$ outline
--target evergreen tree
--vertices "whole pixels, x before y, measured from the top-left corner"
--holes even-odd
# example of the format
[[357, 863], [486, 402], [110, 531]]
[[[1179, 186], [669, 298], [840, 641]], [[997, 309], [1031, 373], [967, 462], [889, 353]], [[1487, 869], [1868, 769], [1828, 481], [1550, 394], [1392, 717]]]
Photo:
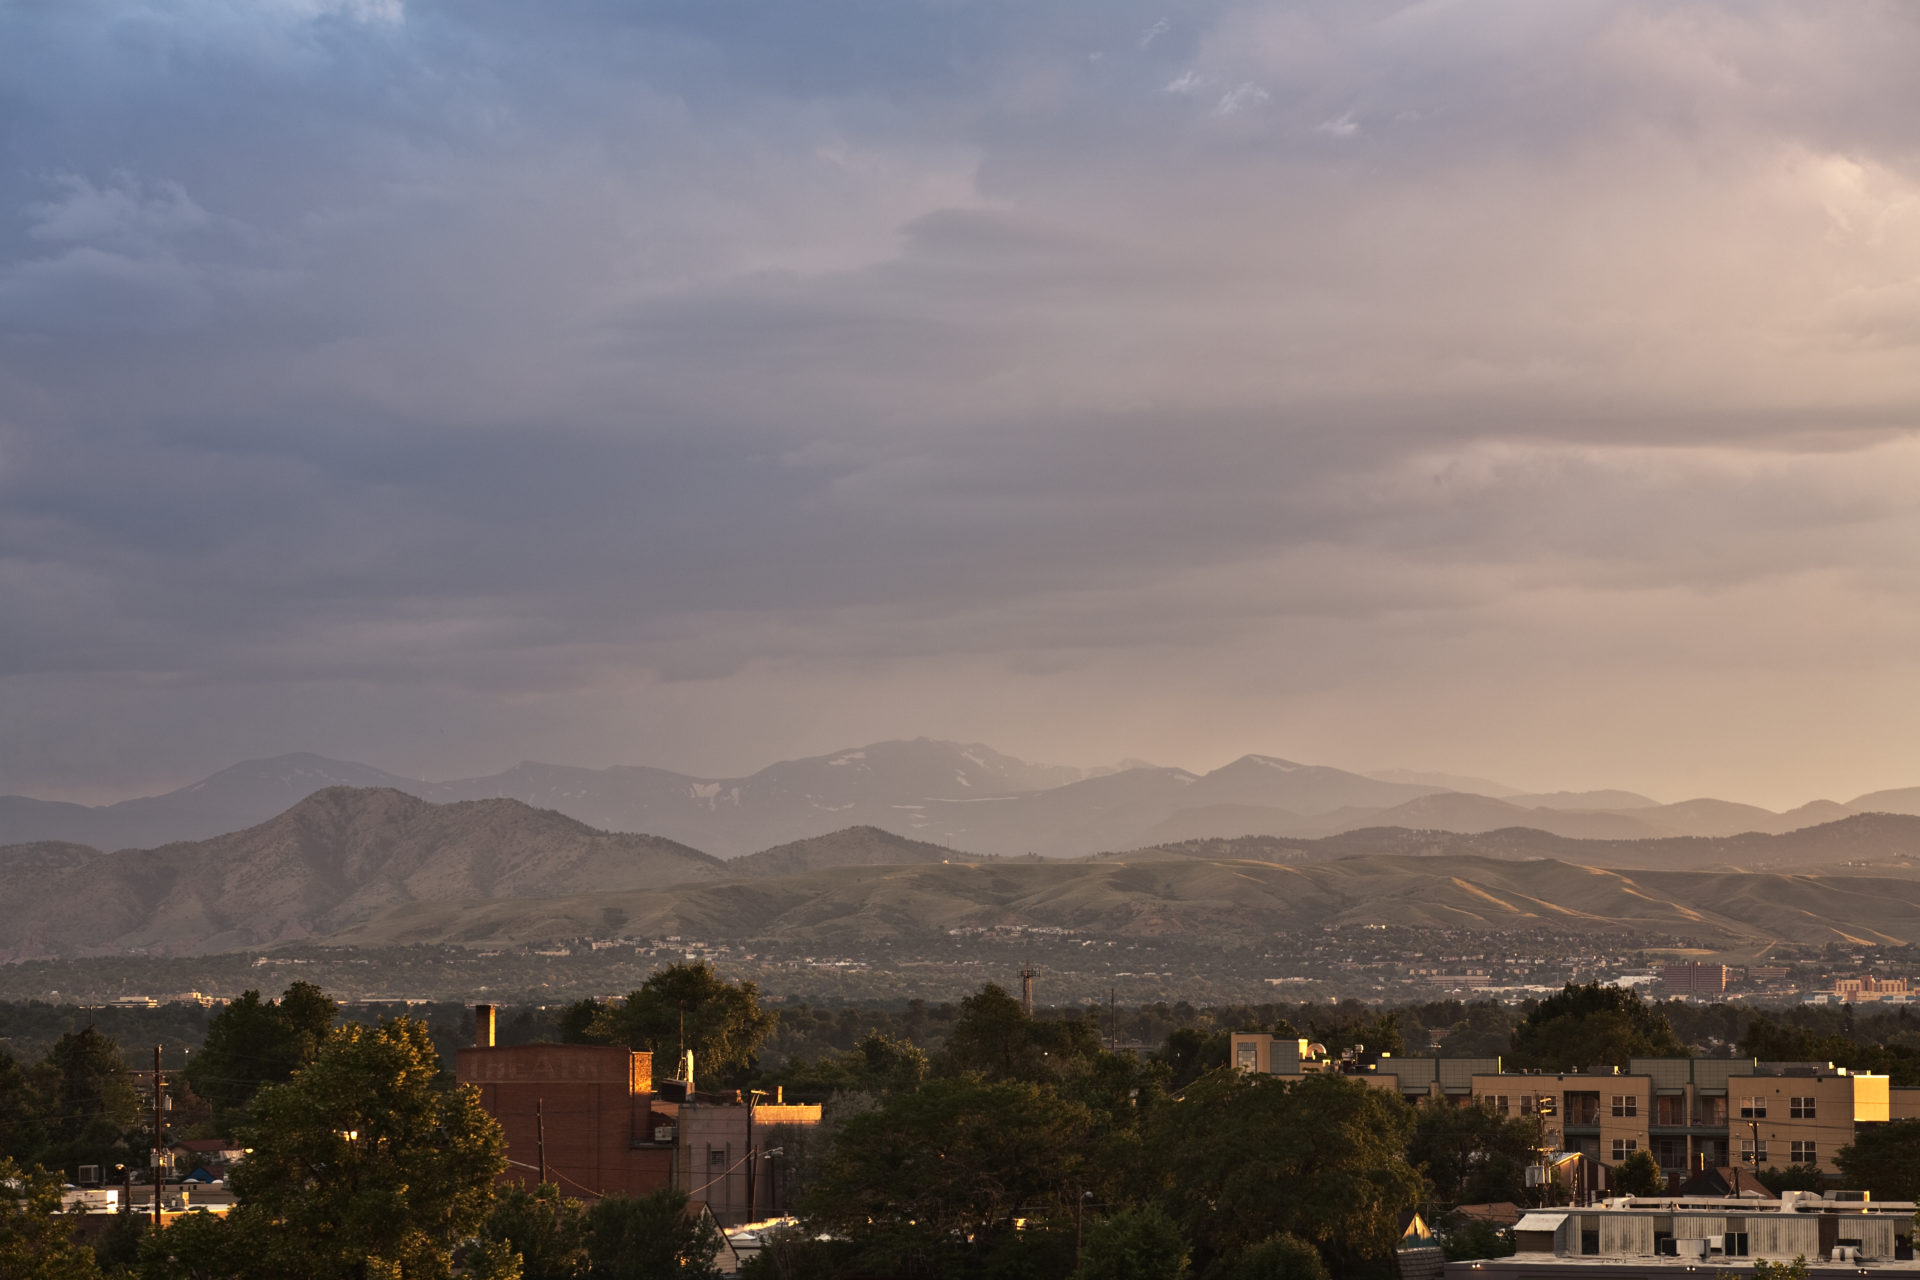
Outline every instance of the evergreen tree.
[[118, 1044], [91, 1026], [62, 1036], [50, 1050], [45, 1067], [49, 1113], [46, 1127], [51, 1161], [72, 1176], [82, 1163], [110, 1166], [130, 1159], [130, 1137], [143, 1117], [143, 1106]]

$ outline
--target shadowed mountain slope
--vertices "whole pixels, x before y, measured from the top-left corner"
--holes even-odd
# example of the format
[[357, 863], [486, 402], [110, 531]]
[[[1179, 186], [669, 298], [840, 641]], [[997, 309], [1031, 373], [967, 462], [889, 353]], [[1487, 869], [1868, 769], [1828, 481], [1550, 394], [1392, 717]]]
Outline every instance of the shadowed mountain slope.
[[730, 876], [760, 877], [789, 875], [839, 867], [908, 865], [970, 859], [965, 855], [939, 845], [908, 839], [876, 827], [860, 826], [790, 843], [729, 860], [724, 866]]

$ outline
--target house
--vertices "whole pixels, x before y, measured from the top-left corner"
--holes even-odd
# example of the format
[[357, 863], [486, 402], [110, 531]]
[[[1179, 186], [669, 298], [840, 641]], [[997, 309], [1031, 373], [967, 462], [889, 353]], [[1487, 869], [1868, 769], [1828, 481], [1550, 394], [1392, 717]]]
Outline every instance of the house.
[[167, 1150], [169, 1173], [182, 1176], [197, 1169], [224, 1170], [245, 1158], [245, 1149], [229, 1138], [186, 1139], [173, 1143]]

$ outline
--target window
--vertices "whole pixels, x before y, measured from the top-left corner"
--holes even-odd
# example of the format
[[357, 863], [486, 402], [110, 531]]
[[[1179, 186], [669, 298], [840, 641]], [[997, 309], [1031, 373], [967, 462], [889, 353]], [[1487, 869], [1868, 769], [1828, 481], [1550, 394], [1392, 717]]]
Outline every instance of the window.
[[725, 1169], [727, 1165], [727, 1151], [723, 1148], [709, 1147], [709, 1170]]
[[1749, 1235], [1745, 1232], [1729, 1232], [1724, 1235], [1723, 1244], [1723, 1255], [1729, 1257], [1745, 1257], [1749, 1255]]
[[1508, 1095], [1497, 1095], [1492, 1098], [1493, 1108], [1499, 1115], [1510, 1115], [1510, 1099]]
[[1767, 1117], [1767, 1099], [1763, 1096], [1751, 1096], [1743, 1100], [1740, 1116], [1741, 1119], [1763, 1119]]
[[1617, 1162], [1625, 1158], [1628, 1153], [1637, 1150], [1637, 1140], [1615, 1138], [1612, 1144], [1613, 1160]]
[[1763, 1140], [1756, 1142], [1750, 1139], [1742, 1139], [1740, 1144], [1742, 1161], [1756, 1165], [1764, 1165], [1768, 1159], [1767, 1142]]
[[1620, 1118], [1625, 1117], [1629, 1118], [1637, 1116], [1637, 1096], [1629, 1096], [1614, 1095], [1611, 1100], [1611, 1112], [1613, 1117]]
[[1814, 1097], [1795, 1097], [1790, 1099], [1790, 1118], [1799, 1119], [1816, 1119], [1816, 1101]]
[[1796, 1140], [1791, 1143], [1791, 1164], [1818, 1164], [1818, 1159], [1816, 1149], [1817, 1144], [1813, 1141], [1802, 1141]]
[[1257, 1045], [1253, 1043], [1240, 1043], [1235, 1046], [1236, 1058], [1236, 1067], [1242, 1071], [1251, 1072], [1257, 1070]]
[[1558, 1109], [1557, 1099], [1552, 1095], [1540, 1095], [1537, 1100], [1537, 1108], [1540, 1115], [1547, 1116], [1555, 1116]]

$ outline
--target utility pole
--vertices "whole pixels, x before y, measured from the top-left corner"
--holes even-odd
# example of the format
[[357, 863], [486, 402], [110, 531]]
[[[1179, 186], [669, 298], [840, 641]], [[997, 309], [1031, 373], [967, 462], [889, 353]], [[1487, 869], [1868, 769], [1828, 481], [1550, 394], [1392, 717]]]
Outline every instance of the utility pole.
[[1031, 968], [1030, 963], [1023, 961], [1023, 965], [1019, 975], [1022, 982], [1022, 1000], [1024, 1011], [1030, 1019], [1033, 1012], [1033, 979], [1037, 976], [1037, 972]]
[[154, 1111], [153, 1118], [153, 1146], [152, 1175], [154, 1179], [152, 1201], [152, 1225], [157, 1230], [162, 1226], [162, 1194], [164, 1178], [163, 1115], [161, 1060], [161, 1046], [156, 1045], [154, 1049], [152, 1082]]
[[536, 1100], [536, 1147], [538, 1170], [538, 1185], [544, 1185], [547, 1181], [547, 1168], [544, 1153], [543, 1097]]
[[748, 1089], [746, 1093], [747, 1111], [746, 1178], [747, 1222], [756, 1221], [755, 1213], [757, 1184], [757, 1158], [755, 1146], [755, 1126], [757, 1099], [763, 1091]]

